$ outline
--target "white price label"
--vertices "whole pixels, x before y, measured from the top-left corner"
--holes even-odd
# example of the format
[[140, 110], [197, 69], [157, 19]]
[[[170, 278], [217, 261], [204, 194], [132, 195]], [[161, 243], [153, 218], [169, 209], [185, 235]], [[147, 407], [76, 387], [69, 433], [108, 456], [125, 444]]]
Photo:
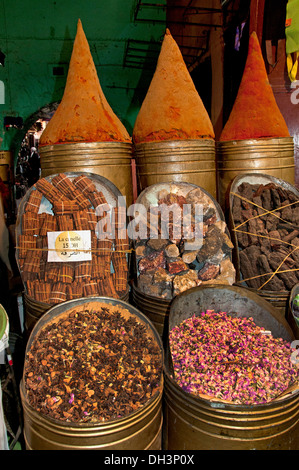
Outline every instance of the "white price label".
[[48, 262], [65, 262], [88, 261], [92, 260], [91, 245], [91, 232], [87, 230], [82, 231], [75, 231], [53, 232], [47, 232], [48, 244]]

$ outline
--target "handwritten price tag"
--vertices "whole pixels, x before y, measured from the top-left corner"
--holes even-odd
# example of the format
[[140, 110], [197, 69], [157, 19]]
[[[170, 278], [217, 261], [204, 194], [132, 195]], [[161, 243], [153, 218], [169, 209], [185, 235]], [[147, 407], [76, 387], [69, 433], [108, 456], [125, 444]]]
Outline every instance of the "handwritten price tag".
[[88, 261], [92, 260], [91, 245], [91, 232], [87, 230], [85, 231], [75, 231], [53, 232], [47, 232], [48, 244], [48, 262], [65, 262]]

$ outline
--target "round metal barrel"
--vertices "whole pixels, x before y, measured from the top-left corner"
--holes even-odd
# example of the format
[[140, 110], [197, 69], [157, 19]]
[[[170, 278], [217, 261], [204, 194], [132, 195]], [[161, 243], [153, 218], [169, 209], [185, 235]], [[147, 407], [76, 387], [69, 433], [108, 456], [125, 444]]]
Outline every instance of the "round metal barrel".
[[[231, 238], [234, 245], [233, 254], [233, 260], [236, 271], [236, 281], [238, 285], [248, 287], [247, 283], [242, 281], [242, 275], [240, 265], [240, 249], [238, 246], [238, 242], [236, 228], [233, 218], [233, 207], [235, 194], [238, 192], [238, 186], [245, 182], [252, 184], [261, 184], [265, 185], [271, 183], [275, 184], [283, 189], [289, 190], [299, 197], [299, 190], [289, 182], [271, 175], [260, 173], [245, 173], [234, 177], [231, 183], [229, 194], [228, 228], [231, 234]], [[254, 292], [269, 302], [279, 311], [282, 317], [286, 317], [288, 310], [288, 303], [290, 295], [290, 291], [273, 291], [266, 289], [260, 289], [258, 290], [249, 288]]]
[[151, 185], [163, 182], [183, 182], [192, 183], [200, 186], [210, 193], [214, 197], [216, 197], [216, 173], [215, 150], [215, 142], [211, 139], [200, 139], [196, 140], [188, 140], [164, 141], [136, 144], [134, 148], [134, 154], [136, 161], [136, 165], [137, 183], [139, 192]]
[[[146, 404], [127, 416], [122, 418], [93, 423], [71, 423], [50, 418], [36, 411], [27, 401], [23, 378], [20, 385], [20, 389], [24, 415], [24, 436], [27, 450], [160, 450], [162, 441], [162, 404], [163, 376], [161, 376], [160, 390]], [[72, 300], [56, 306], [47, 311], [34, 327], [27, 344], [27, 353], [35, 336], [43, 326], [54, 319], [59, 321], [59, 316], [64, 314], [71, 309], [95, 302], [99, 302], [114, 305], [118, 305], [126, 310], [139, 321], [143, 323], [148, 332], [158, 344], [161, 351], [161, 365], [163, 361], [163, 347], [159, 336], [150, 321], [139, 311], [125, 302], [105, 297], [91, 297], [83, 299]]]
[[145, 314], [150, 320], [153, 324], [161, 338], [163, 341], [168, 330], [168, 318], [170, 307], [171, 301], [169, 300], [148, 295], [144, 293], [134, 284], [132, 286], [132, 300], [133, 304]]
[[[290, 294], [289, 292], [285, 291], [278, 292], [274, 291], [264, 290], [259, 290], [249, 289], [256, 293], [270, 303], [280, 314], [283, 318], [286, 318], [288, 307], [288, 302]], [[241, 287], [242, 287], [242, 283], [238, 283]]]
[[258, 172], [265, 173], [284, 180], [294, 185], [295, 179], [294, 146], [293, 137], [287, 138], [264, 139], [216, 142], [217, 180], [217, 195], [218, 201], [223, 208], [228, 207], [228, 193], [232, 180], [240, 174], [252, 172]]
[[42, 302], [37, 301], [29, 296], [25, 293], [23, 294], [24, 306], [24, 328], [28, 337], [34, 326], [43, 314], [47, 312], [51, 307], [49, 304]]
[[[262, 404], [251, 406], [204, 399], [187, 393], [179, 387], [173, 378], [172, 363], [169, 350], [165, 352], [164, 385], [164, 448], [170, 450], [297, 450], [299, 445], [299, 390], [266, 404]], [[240, 316], [251, 316], [258, 325], [270, 330], [274, 337], [281, 337], [290, 342], [294, 337], [288, 324], [268, 302], [244, 288], [232, 286], [220, 286], [212, 285], [193, 289], [176, 297], [171, 306], [169, 317], [169, 329], [197, 312], [213, 309], [217, 311], [235, 312]]]
[[133, 200], [132, 167], [132, 144], [120, 142], [94, 142], [90, 143], [77, 143], [63, 144], [40, 147], [41, 173], [42, 178], [57, 173], [72, 172], [88, 172], [103, 176], [112, 182], [126, 198], [128, 206], [132, 204]]

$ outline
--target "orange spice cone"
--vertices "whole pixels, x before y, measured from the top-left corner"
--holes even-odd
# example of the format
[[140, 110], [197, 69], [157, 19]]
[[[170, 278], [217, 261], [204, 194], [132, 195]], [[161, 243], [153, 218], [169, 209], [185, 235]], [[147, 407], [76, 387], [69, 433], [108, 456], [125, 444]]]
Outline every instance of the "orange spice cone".
[[82, 27], [80, 19], [77, 26], [77, 32], [73, 47], [66, 84], [62, 100], [52, 118], [43, 133], [40, 140], [40, 146], [84, 142], [104, 142], [108, 141], [121, 142], [131, 142], [131, 138], [123, 125], [114, 113], [107, 101], [102, 90], [87, 40]]
[[228, 120], [220, 136], [220, 141], [242, 140], [263, 138], [290, 137], [286, 123], [278, 107], [268, 78], [260, 46], [256, 33], [254, 32], [250, 35], [247, 59], [236, 99]]
[[196, 89], [185, 63], [179, 48], [168, 29], [167, 28], [164, 38], [158, 60], [156, 69], [149, 87], [148, 91], [137, 116], [133, 131], [133, 140], [135, 144], [146, 142], [169, 140], [188, 139], [215, 139], [214, 130], [208, 114]]

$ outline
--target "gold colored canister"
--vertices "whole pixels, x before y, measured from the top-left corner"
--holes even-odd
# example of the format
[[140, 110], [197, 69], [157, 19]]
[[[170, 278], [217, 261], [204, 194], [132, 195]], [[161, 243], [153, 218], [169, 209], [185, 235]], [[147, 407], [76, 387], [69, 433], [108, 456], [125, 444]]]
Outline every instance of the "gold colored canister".
[[284, 138], [255, 139], [235, 141], [216, 142], [217, 187], [217, 199], [223, 209], [228, 207], [228, 194], [232, 180], [240, 174], [252, 172], [265, 173], [284, 180], [294, 185], [295, 179], [294, 144], [292, 136]]
[[89, 143], [76, 143], [62, 144], [40, 147], [41, 175], [43, 177], [58, 173], [70, 172], [88, 172], [103, 176], [112, 182], [126, 198], [127, 206], [131, 205], [133, 201], [132, 166], [132, 144], [123, 142], [93, 142]]
[[[165, 353], [164, 382], [164, 434], [163, 449], [169, 450], [297, 450], [299, 445], [299, 387], [290, 390], [287, 394], [267, 403], [251, 405], [228, 403], [219, 399], [211, 400], [186, 392], [177, 384], [174, 377], [171, 357], [169, 347]], [[234, 312], [239, 316], [252, 316], [255, 322], [266, 329], [271, 331], [273, 336], [291, 342], [294, 338], [289, 325], [267, 301], [245, 288], [230, 286], [211, 285], [196, 287], [176, 297], [171, 306], [169, 317], [169, 330], [194, 314], [212, 308], [216, 311]]]
[[[69, 422], [51, 418], [35, 410], [28, 401], [23, 377], [21, 381], [20, 390], [24, 416], [24, 435], [26, 450], [161, 450], [162, 442], [162, 426], [163, 422], [162, 407], [163, 375], [161, 372], [157, 393], [136, 411], [126, 416], [101, 422], [93, 422], [85, 423]], [[148, 319], [139, 311], [125, 302], [107, 297], [89, 297], [66, 302], [53, 307], [43, 315], [33, 329], [26, 346], [26, 352], [30, 350], [30, 345], [40, 330], [50, 322], [71, 309], [87, 304], [92, 304], [97, 302], [120, 306], [127, 310], [134, 317], [141, 322], [158, 345], [161, 352], [161, 367], [163, 363], [163, 347], [158, 334]]]
[[215, 141], [211, 139], [200, 139], [196, 140], [186, 140], [164, 141], [153, 142], [137, 144], [134, 147], [134, 154], [136, 162], [137, 183], [139, 192], [151, 185], [163, 182], [185, 182], [195, 184], [203, 188], [207, 191], [214, 197], [216, 197], [216, 172], [215, 149]]

